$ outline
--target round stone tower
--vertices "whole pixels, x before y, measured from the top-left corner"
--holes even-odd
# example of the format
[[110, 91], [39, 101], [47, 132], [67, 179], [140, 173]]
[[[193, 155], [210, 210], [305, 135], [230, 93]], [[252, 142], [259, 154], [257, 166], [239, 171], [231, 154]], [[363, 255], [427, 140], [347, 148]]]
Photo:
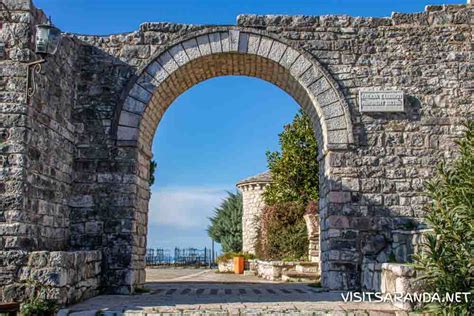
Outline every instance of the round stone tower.
[[242, 232], [243, 234], [243, 252], [255, 253], [255, 247], [257, 239], [259, 222], [264, 205], [263, 194], [265, 188], [271, 181], [271, 175], [269, 171], [267, 171], [257, 175], [244, 179], [237, 183], [237, 188], [241, 191], [243, 200]]

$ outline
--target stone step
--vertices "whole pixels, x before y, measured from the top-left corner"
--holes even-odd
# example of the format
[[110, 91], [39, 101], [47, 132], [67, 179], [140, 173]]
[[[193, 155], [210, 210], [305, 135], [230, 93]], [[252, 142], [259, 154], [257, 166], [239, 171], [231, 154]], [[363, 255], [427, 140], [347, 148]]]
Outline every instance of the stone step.
[[306, 263], [301, 263], [297, 264], [295, 268], [296, 272], [301, 273], [318, 273], [319, 271], [319, 263], [315, 262], [307, 262], [309, 263], [304, 262]]
[[318, 273], [304, 273], [293, 271], [283, 272], [281, 279], [286, 282], [305, 282], [309, 283], [316, 282], [320, 280], [320, 274]]
[[257, 272], [253, 270], [244, 270], [244, 276], [256, 276], [257, 274]]

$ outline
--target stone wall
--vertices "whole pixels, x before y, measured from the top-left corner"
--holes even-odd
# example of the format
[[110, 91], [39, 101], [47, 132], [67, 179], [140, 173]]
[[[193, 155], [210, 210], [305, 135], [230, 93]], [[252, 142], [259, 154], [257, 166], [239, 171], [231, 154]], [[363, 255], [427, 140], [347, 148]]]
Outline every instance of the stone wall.
[[392, 231], [393, 241], [391, 245], [393, 257], [394, 258], [386, 260], [389, 261], [393, 260], [396, 262], [407, 263], [413, 261], [412, 255], [420, 252], [423, 245], [426, 241], [424, 235], [432, 230], [430, 229], [423, 229], [419, 230], [398, 230]]
[[2, 286], [0, 290], [0, 297], [2, 302], [22, 301], [33, 296], [38, 296], [64, 304], [71, 304], [99, 294], [101, 266], [101, 251], [81, 251], [71, 252], [55, 251], [51, 252], [45, 251], [29, 252], [19, 251], [0, 251], [0, 278]]
[[[44, 56], [46, 62], [31, 64], [42, 59], [34, 54], [35, 25], [46, 22], [46, 15], [32, 6], [30, 0], [10, 1], [3, 1], [8, 10], [1, 6], [0, 41], [5, 43], [5, 54], [0, 60], [0, 246], [1, 277], [0, 286], [1, 301], [21, 300], [34, 294], [34, 286], [44, 287], [47, 297], [62, 304], [75, 302], [99, 293], [102, 252], [65, 252], [60, 250], [70, 250], [70, 200], [74, 176], [73, 171], [74, 157], [77, 153], [73, 113], [78, 92], [77, 77], [79, 70], [78, 61], [82, 47], [75, 39], [64, 36], [55, 56]], [[27, 90], [35, 91], [29, 96]]]
[[233, 257], [232, 259], [220, 260], [218, 262], [218, 271], [221, 273], [234, 273], [234, 264]]
[[[427, 200], [421, 193], [424, 181], [433, 176], [435, 163], [443, 159], [452, 159], [455, 155], [454, 140], [462, 134], [462, 121], [472, 116], [471, 84], [472, 70], [469, 65], [471, 24], [472, 7], [459, 6], [433, 6], [418, 14], [395, 13], [389, 18], [357, 18], [346, 16], [297, 17], [243, 15], [238, 18], [237, 29], [250, 30], [272, 35], [315, 57], [335, 80], [349, 107], [353, 127], [354, 145], [351, 150], [329, 150], [321, 156], [321, 187], [320, 192], [322, 284], [329, 288], [375, 287], [381, 271], [381, 265], [391, 253], [392, 230], [411, 230], [423, 222], [423, 207]], [[188, 40], [194, 31], [198, 35], [214, 29], [209, 27], [156, 23], [146, 23], [135, 33], [100, 38], [94, 37], [83, 38], [93, 45], [115, 56], [121, 61], [134, 66], [144, 67], [152, 62], [155, 51], [161, 52], [181, 39]], [[406, 113], [359, 113], [357, 95], [363, 89], [402, 89], [407, 95]], [[140, 108], [147, 108], [147, 100], [152, 93], [145, 89], [135, 92], [137, 97], [125, 105], [136, 114], [123, 116], [123, 124], [131, 126], [141, 121]], [[147, 138], [152, 137], [155, 126], [149, 126], [151, 121], [157, 122], [168, 105], [148, 111], [145, 116], [158, 117], [143, 124]], [[143, 176], [135, 182], [144, 181], [147, 173], [148, 145], [145, 141], [140, 146], [145, 153], [136, 167]], [[119, 137], [133, 135], [137, 129], [124, 127]], [[200, 77], [191, 67], [182, 66], [183, 71], [189, 68], [188, 78]], [[167, 104], [175, 95], [160, 90]], [[177, 81], [174, 85], [183, 88], [193, 84]], [[152, 90], [154, 85], [144, 79], [142, 85]], [[138, 211], [144, 218], [146, 209], [138, 207], [144, 211]], [[136, 222], [142, 228], [143, 222]]]
[[0, 249], [31, 247], [38, 241], [37, 231], [32, 221], [34, 211], [26, 207], [26, 191], [28, 144], [28, 127], [29, 119], [26, 101], [27, 72], [24, 62], [29, 61], [31, 53], [30, 40], [33, 24], [35, 17], [26, 1], [5, 1], [5, 5], [10, 7], [12, 11], [8, 12], [1, 8], [1, 18], [0, 40], [5, 44], [5, 53], [0, 59], [0, 169]]
[[256, 266], [257, 274], [260, 277], [266, 280], [276, 281], [281, 280], [284, 272], [293, 271], [296, 269], [297, 262], [272, 261], [267, 261], [257, 260]]
[[[33, 25], [45, 17], [26, 0], [4, 1], [11, 12], [11, 19], [2, 11], [0, 37], [6, 44], [7, 58], [0, 60], [1, 163], [0, 188], [0, 245], [2, 249], [58, 250], [62, 249], [101, 250], [103, 255], [103, 287], [116, 292], [131, 292], [143, 283], [149, 191], [147, 183], [151, 141], [162, 115], [177, 96], [201, 80], [222, 75], [246, 74], [273, 82], [289, 93], [310, 114], [320, 143], [320, 201], [322, 286], [332, 289], [374, 288], [381, 273], [381, 267], [397, 244], [398, 232], [423, 228], [423, 206], [429, 201], [422, 193], [423, 182], [433, 176], [436, 163], [442, 159], [451, 160], [456, 156], [455, 140], [463, 133], [462, 121], [473, 117], [472, 88], [472, 5], [429, 6], [424, 12], [413, 14], [396, 13], [387, 18], [336, 16], [239, 16], [235, 27], [198, 26], [164, 23], [144, 23], [137, 32], [107, 36], [65, 35], [58, 55], [48, 57], [40, 75], [36, 76], [38, 92], [28, 103], [25, 97], [26, 63], [38, 57], [32, 54]], [[405, 113], [360, 113], [357, 98], [359, 91], [368, 90], [403, 90], [407, 96]], [[205, 44], [197, 42], [208, 37]]]
[[[421, 282], [416, 280], [417, 274], [413, 266], [393, 263], [384, 263], [382, 267], [380, 292], [384, 294], [399, 295], [404, 296], [407, 294], [412, 294], [420, 291], [419, 284]], [[415, 306], [410, 302], [405, 302], [402, 300], [396, 300], [393, 306], [406, 310], [410, 310]]]
[[[364, 288], [369, 290], [378, 291], [381, 287], [383, 276], [381, 272], [385, 263], [389, 263], [395, 266], [398, 264], [409, 263], [413, 261], [412, 255], [420, 251], [425, 241], [424, 234], [430, 231], [430, 229], [421, 229], [417, 230], [394, 230], [391, 232], [392, 236], [392, 242], [385, 247], [384, 251], [379, 254], [379, 262], [376, 262], [368, 264], [363, 272]], [[385, 242], [381, 239], [379, 241], [381, 245]]]
[[[391, 251], [391, 245], [395, 240], [390, 230], [411, 230], [422, 222], [424, 205], [429, 200], [421, 194], [424, 181], [432, 177], [436, 163], [443, 159], [451, 159], [456, 155], [454, 141], [462, 132], [461, 122], [473, 116], [472, 85], [473, 68], [468, 65], [472, 50], [468, 44], [472, 31], [472, 9], [464, 6], [433, 6], [418, 14], [394, 13], [391, 18], [357, 18], [346, 16], [296, 17], [274, 16], [239, 16], [240, 26], [261, 28], [292, 40], [299, 47], [311, 52], [329, 71], [336, 79], [348, 101], [353, 118], [357, 150], [346, 152], [331, 152], [326, 155], [325, 172], [334, 171], [327, 183], [330, 187], [342, 188], [342, 192], [325, 195], [326, 188], [322, 188], [321, 224], [323, 285], [333, 287], [346, 276], [351, 275], [347, 280], [360, 280], [362, 288], [373, 289], [380, 283], [381, 263], [386, 261]], [[357, 94], [364, 89], [401, 89], [408, 95], [406, 114], [361, 114], [358, 110]], [[337, 202], [328, 207], [325, 202]], [[364, 271], [361, 275], [350, 271]]]
[[308, 233], [309, 246], [308, 252], [309, 262], [320, 262], [320, 231], [319, 214], [305, 214], [304, 217]]
[[[74, 127], [71, 116], [76, 94], [76, 60], [78, 56], [77, 46], [73, 39], [64, 38], [58, 51], [55, 56], [48, 56], [45, 63], [30, 67], [27, 63], [41, 59], [33, 54], [32, 40], [35, 30], [34, 25], [44, 22], [46, 18], [42, 11], [34, 9], [28, 1], [6, 1], [6, 5], [11, 11], [3, 10], [0, 39], [6, 43], [6, 55], [4, 60], [0, 60], [2, 72], [0, 111], [2, 119], [0, 125], [2, 137], [1, 152], [2, 183], [0, 190], [2, 203], [0, 219], [0, 245], [5, 249], [29, 249], [56, 250], [67, 249], [69, 242], [69, 199], [72, 181], [73, 159], [75, 152]], [[31, 98], [27, 97], [27, 85], [36, 92]], [[27, 74], [30, 70], [30, 80], [27, 84]]]

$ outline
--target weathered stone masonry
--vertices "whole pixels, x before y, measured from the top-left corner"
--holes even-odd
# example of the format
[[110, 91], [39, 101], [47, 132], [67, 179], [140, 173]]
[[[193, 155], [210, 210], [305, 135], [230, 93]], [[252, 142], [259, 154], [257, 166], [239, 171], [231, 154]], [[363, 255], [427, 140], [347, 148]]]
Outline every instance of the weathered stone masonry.
[[76, 80], [77, 63], [82, 47], [75, 39], [65, 37], [57, 54], [51, 57], [42, 66], [41, 74], [35, 77], [36, 94], [28, 100], [27, 93], [27, 63], [34, 59], [32, 42], [34, 25], [46, 22], [46, 17], [41, 11], [34, 9], [28, 1], [3, 1], [10, 11], [3, 10], [0, 34], [0, 40], [5, 43], [6, 53], [0, 61], [0, 171], [0, 277], [2, 301], [18, 300], [31, 295], [38, 286], [45, 287], [48, 296], [62, 303], [70, 303], [98, 293], [97, 289], [100, 285], [101, 251], [67, 252], [62, 250], [70, 250], [71, 210], [69, 203], [72, 191], [74, 158], [76, 149], [75, 128], [72, 115], [77, 91]]
[[260, 223], [261, 214], [265, 205], [263, 195], [265, 188], [271, 181], [271, 173], [268, 171], [256, 175], [239, 181], [236, 185], [239, 190], [242, 194], [243, 205], [242, 226], [242, 251], [255, 254], [256, 252], [256, 246], [258, 235], [258, 231]]
[[[2, 299], [6, 301], [5, 288], [21, 297], [21, 271], [27, 267], [22, 261], [9, 260], [19, 251], [101, 251], [101, 273], [95, 277], [104, 290], [127, 293], [144, 282], [144, 261], [149, 191], [147, 184], [152, 137], [163, 114], [176, 97], [198, 82], [221, 75], [247, 75], [272, 82], [292, 95], [312, 119], [320, 145], [320, 176], [321, 268], [323, 286], [334, 289], [379, 287], [381, 266], [399, 246], [400, 231], [416, 231], [423, 218], [422, 206], [428, 201], [421, 193], [424, 180], [432, 176], [436, 161], [455, 158], [455, 139], [462, 134], [462, 121], [473, 117], [472, 6], [430, 6], [425, 12], [414, 14], [395, 13], [389, 18], [358, 18], [346, 16], [239, 16], [236, 26], [227, 27], [186, 25], [163, 23], [144, 23], [137, 32], [102, 37], [65, 34], [58, 53], [48, 57], [37, 79], [38, 91], [28, 103], [25, 96], [27, 63], [38, 58], [33, 53], [34, 25], [44, 20], [44, 15], [27, 0], [6, 0], [10, 15], [2, 9], [0, 39], [6, 43], [6, 56], [0, 60], [0, 221]], [[357, 97], [359, 90], [403, 90], [407, 96], [406, 113], [359, 113]]]
[[[263, 210], [265, 206], [264, 195], [265, 189], [272, 181], [271, 171], [264, 172], [241, 180], [236, 185], [242, 195], [243, 206], [242, 223], [242, 251], [255, 254], [258, 240], [258, 234]], [[320, 262], [319, 221], [319, 215], [315, 213], [304, 214], [304, 219], [306, 223], [308, 234], [308, 239], [309, 243], [307, 259], [311, 262]]]

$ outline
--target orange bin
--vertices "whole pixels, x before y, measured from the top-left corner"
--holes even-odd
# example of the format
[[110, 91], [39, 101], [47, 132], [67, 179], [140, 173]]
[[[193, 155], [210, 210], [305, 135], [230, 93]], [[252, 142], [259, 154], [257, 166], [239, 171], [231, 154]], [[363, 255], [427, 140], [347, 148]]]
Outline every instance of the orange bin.
[[244, 257], [237, 256], [239, 257], [233, 257], [234, 267], [234, 273], [237, 274], [243, 274], [244, 270]]

